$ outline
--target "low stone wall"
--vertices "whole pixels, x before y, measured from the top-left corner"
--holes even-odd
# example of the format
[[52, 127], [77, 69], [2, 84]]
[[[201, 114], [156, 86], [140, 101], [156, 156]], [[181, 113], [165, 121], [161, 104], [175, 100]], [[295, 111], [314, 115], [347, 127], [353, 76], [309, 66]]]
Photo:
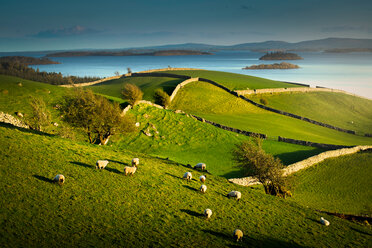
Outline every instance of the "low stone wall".
[[153, 103], [150, 101], [142, 100], [137, 103], [138, 104], [145, 104], [150, 105], [157, 108], [162, 109], [164, 109], [164, 107], [160, 105]]
[[321, 148], [334, 150], [336, 149], [345, 148], [349, 148], [353, 146], [350, 146], [334, 145], [330, 144], [318, 143], [307, 141], [293, 139], [281, 137], [282, 136], [278, 136], [278, 140], [279, 142], [283, 142], [300, 145], [304, 146], [308, 146]]
[[60, 85], [60, 87], [72, 88], [73, 87], [82, 87], [89, 86], [103, 82], [111, 80], [120, 78], [122, 76], [118, 75], [120, 76], [114, 76], [101, 79], [96, 81], [84, 83], [68, 85]]
[[[354, 146], [356, 147], [338, 149], [338, 150], [327, 151], [298, 162], [290, 165], [283, 169], [283, 176], [287, 176], [296, 172], [300, 170], [308, 168], [314, 165], [319, 163], [328, 158], [338, 157], [355, 153], [361, 151], [372, 149], [372, 146]], [[255, 185], [260, 183], [257, 178], [253, 177], [244, 177], [242, 178], [235, 178], [229, 179], [229, 182], [235, 183], [244, 186], [250, 186]]]
[[159, 72], [159, 73], [154, 72], [144, 73], [146, 72], [142, 72], [140, 73], [132, 73], [131, 72], [130, 77], [166, 77], [182, 79], [186, 80], [191, 78], [190, 76], [180, 75], [167, 73], [163, 73]]
[[6, 123], [10, 124], [14, 126], [28, 129], [30, 127], [23, 122], [24, 121], [17, 119], [19, 118], [14, 117], [11, 115], [6, 113], [0, 112], [0, 122]]
[[138, 72], [139, 73], [149, 73], [156, 72], [171, 71], [180, 71], [195, 70], [203, 70], [203, 69], [187, 68], [163, 68], [161, 69], [155, 69], [149, 70]]
[[301, 87], [295, 87], [291, 88], [275, 88], [265, 89], [245, 90], [238, 90], [234, 91], [236, 92], [240, 95], [262, 94], [272, 94], [276, 93], [295, 92], [337, 92], [347, 94], [351, 94], [344, 91], [335, 89], [325, 88], [319, 88]]
[[177, 85], [175, 89], [173, 91], [170, 97], [170, 102], [172, 102], [172, 101], [178, 92], [179, 90], [180, 89], [186, 85], [192, 82], [196, 82], [199, 81], [199, 78], [192, 78], [188, 79], [184, 81]]

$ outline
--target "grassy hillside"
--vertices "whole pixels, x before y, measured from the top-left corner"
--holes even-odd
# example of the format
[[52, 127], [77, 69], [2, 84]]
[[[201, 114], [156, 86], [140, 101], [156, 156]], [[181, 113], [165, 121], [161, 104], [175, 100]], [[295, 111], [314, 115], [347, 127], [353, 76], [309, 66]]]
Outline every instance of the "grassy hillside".
[[137, 85], [144, 92], [143, 99], [151, 101], [154, 101], [153, 94], [154, 96], [154, 92], [157, 88], [161, 88], [170, 95], [171, 95], [174, 89], [179, 83], [183, 81], [182, 79], [178, 79], [162, 77], [131, 77], [127, 78], [121, 78], [113, 80], [102, 82], [102, 83], [90, 86], [88, 88], [92, 89], [94, 92], [113, 97], [122, 102], [125, 101], [121, 99], [121, 91], [125, 83], [129, 83]]
[[[176, 114], [169, 110], [163, 110], [145, 105], [138, 105], [131, 111], [136, 117], [141, 126], [137, 132], [127, 135], [113, 144], [121, 149], [127, 149], [131, 150], [159, 156], [183, 163], [194, 165], [200, 162], [206, 163], [209, 171], [215, 175], [219, 175], [227, 178], [243, 176], [232, 160], [232, 150], [236, 147], [234, 146], [249, 137], [240, 135], [217, 128], [211, 125], [197, 121], [182, 114]], [[278, 157], [287, 165], [304, 159], [324, 151], [324, 150], [315, 148], [276, 142], [277, 141], [264, 141], [264, 149], [268, 152]], [[154, 136], [148, 137], [142, 132], [148, 130]], [[151, 126], [154, 125], [155, 129]]]
[[310, 118], [319, 121], [334, 125], [343, 128], [356, 131], [360, 133], [372, 133], [372, 101], [362, 98], [340, 93], [324, 92], [313, 92], [309, 93], [292, 93], [253, 95], [247, 97], [259, 103], [260, 98], [265, 98], [268, 102], [267, 106]]
[[364, 214], [372, 215], [372, 177], [371, 173], [372, 169], [372, 151], [328, 159], [308, 169], [290, 176], [295, 183], [293, 200], [303, 205], [316, 209], [332, 212], [357, 215]]
[[[369, 227], [330, 216], [324, 216], [332, 222], [328, 228], [319, 224], [320, 214], [308, 208], [301, 207], [295, 203], [266, 195], [260, 190], [234, 185], [219, 177], [209, 176], [206, 183], [208, 189], [206, 195], [195, 191], [201, 185], [197, 180], [187, 183], [179, 178], [188, 170], [183, 165], [150, 157], [142, 154], [134, 154], [125, 150], [73, 142], [50, 136], [39, 135], [0, 125], [1, 146], [0, 181], [0, 242], [2, 247], [166, 247], [346, 247], [366, 247], [370, 245], [371, 231]], [[127, 178], [122, 174], [123, 168], [135, 156], [139, 156], [141, 165], [135, 175]], [[224, 196], [229, 190], [240, 190], [243, 196], [241, 201], [237, 202]], [[231, 238], [234, 228], [240, 228], [244, 233], [243, 243], [235, 243]], [[105, 170], [99, 171], [94, 169], [94, 164], [97, 159], [109, 159], [110, 163]], [[54, 184], [49, 180], [59, 173], [66, 175], [66, 182], [62, 187]], [[211, 219], [207, 221], [199, 215], [206, 208], [211, 208], [213, 212]], [[201, 173], [192, 171], [196, 179]]]
[[218, 123], [229, 126], [241, 129], [255, 132], [264, 133], [275, 139], [279, 136], [284, 136], [284, 137], [323, 143], [344, 145], [371, 144], [372, 140], [371, 138], [353, 135], [326, 128], [264, 110], [236, 97], [217, 87], [204, 82], [195, 82], [187, 85], [181, 89], [172, 103], [171, 108], [176, 109], [180, 109]]
[[179, 71], [173, 70], [168, 73], [181, 75], [185, 75], [193, 77], [197, 77], [206, 78], [217, 82], [232, 90], [243, 90], [248, 88], [251, 89], [278, 88], [300, 87], [300, 86], [292, 84], [256, 77], [247, 75], [232, 73], [216, 71], [198, 70], [193, 70]]

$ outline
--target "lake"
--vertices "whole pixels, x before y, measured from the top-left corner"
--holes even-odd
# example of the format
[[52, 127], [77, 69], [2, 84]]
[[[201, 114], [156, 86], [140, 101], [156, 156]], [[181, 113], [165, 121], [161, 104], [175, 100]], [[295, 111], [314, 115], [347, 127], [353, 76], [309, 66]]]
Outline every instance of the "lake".
[[[302, 68], [290, 70], [242, 70], [243, 67], [252, 65], [265, 63], [267, 64], [281, 62], [279, 61], [261, 61], [257, 59], [264, 54], [247, 51], [223, 51], [210, 55], [176, 56], [99, 56], [77, 57], [67, 57], [51, 58], [52, 60], [60, 62], [62, 64], [43, 65], [31, 66], [40, 69], [40, 71], [55, 72], [60, 72], [64, 75], [87, 76], [95, 76], [104, 77], [113, 76], [116, 71], [122, 74], [127, 72], [128, 66], [134, 72], [152, 69], [165, 68], [169, 66], [174, 67], [196, 68], [223, 71], [244, 74], [282, 81], [304, 83], [309, 84], [313, 87], [320, 86], [344, 90], [352, 93], [372, 99], [372, 53], [359, 53], [339, 54], [315, 52], [303, 53], [297, 53], [305, 59], [302, 60], [287, 61], [298, 65]], [[40, 53], [21, 54], [21, 55], [39, 57], [45, 55]], [[19, 53], [15, 54], [0, 54], [0, 56], [11, 55], [20, 55]]]

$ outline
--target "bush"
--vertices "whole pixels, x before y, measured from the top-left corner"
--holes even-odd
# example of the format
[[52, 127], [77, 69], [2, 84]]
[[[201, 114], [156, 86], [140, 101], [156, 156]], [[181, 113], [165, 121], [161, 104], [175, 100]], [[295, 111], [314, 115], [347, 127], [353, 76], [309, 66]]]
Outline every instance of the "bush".
[[164, 106], [166, 109], [169, 106], [170, 102], [170, 97], [165, 91], [161, 89], [157, 89], [154, 94], [155, 102], [157, 104]]
[[43, 131], [45, 127], [49, 126], [51, 121], [51, 115], [49, 111], [46, 106], [45, 102], [40, 98], [31, 97], [30, 104], [32, 110], [32, 114], [27, 119], [27, 123], [30, 127], [31, 129], [39, 131]]
[[142, 100], [143, 93], [140, 88], [133, 84], [125, 84], [121, 92], [124, 100], [127, 100], [133, 107], [138, 101]]
[[264, 105], [267, 105], [268, 104], [268, 100], [265, 98], [260, 98], [260, 103]]

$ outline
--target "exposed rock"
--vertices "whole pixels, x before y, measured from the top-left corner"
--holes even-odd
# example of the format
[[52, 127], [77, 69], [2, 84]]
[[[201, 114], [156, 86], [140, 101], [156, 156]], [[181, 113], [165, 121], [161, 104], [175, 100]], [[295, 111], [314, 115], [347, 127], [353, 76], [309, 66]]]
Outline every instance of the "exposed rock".
[[22, 121], [12, 116], [12, 115], [1, 112], [0, 113], [0, 122], [2, 122], [10, 124], [14, 126], [20, 127], [23, 128], [29, 128], [29, 126], [27, 125]]

